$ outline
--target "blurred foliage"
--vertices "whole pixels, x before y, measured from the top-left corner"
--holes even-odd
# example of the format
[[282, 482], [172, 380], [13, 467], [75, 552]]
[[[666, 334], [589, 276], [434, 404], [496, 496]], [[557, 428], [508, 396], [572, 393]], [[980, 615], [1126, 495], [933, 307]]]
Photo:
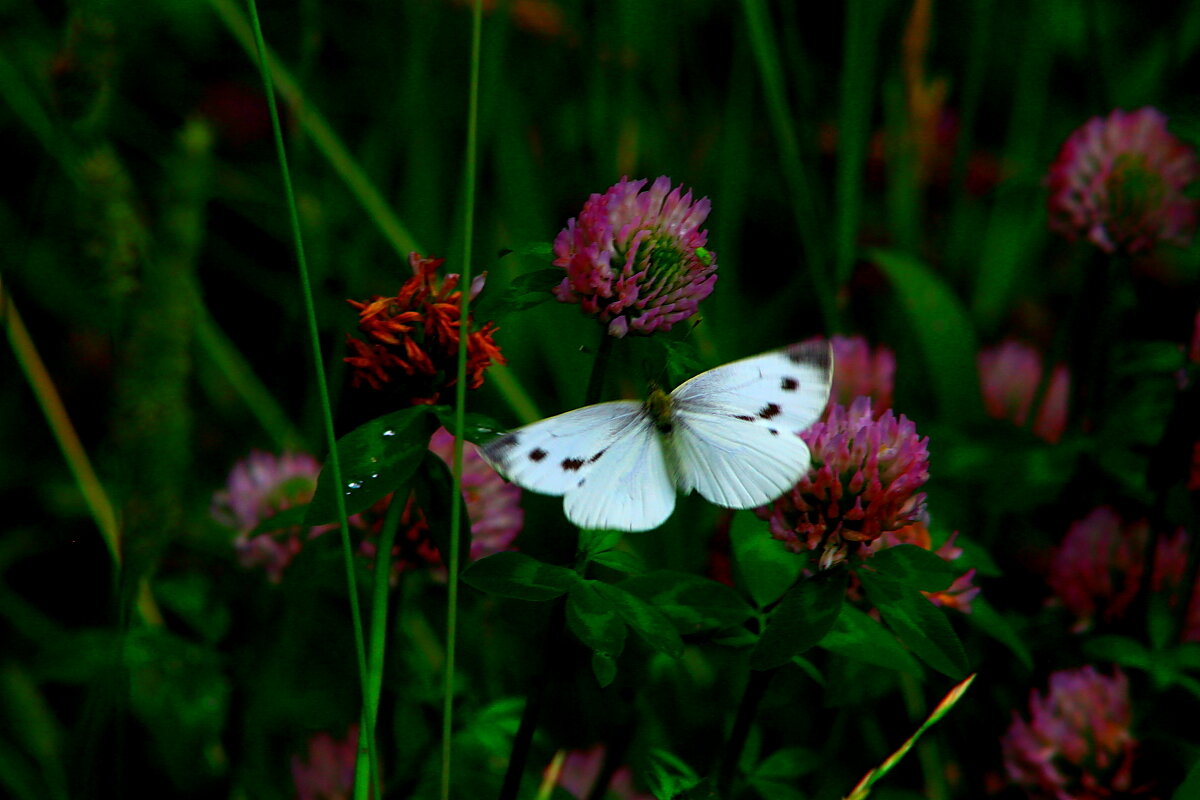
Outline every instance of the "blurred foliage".
[[[615, 354], [608, 395], [640, 393], [642, 374], [672, 377], [815, 335], [861, 334], [897, 353], [896, 408], [930, 438], [932, 528], [959, 538], [983, 591], [971, 615], [941, 611], [891, 572], [863, 580], [889, 628], [847, 603], [831, 618], [809, 619], [810, 597], [785, 595], [802, 566], [745, 513], [730, 517], [691, 497], [661, 531], [593, 545], [577, 571], [560, 500], [526, 495], [521, 550], [468, 569], [460, 603], [453, 796], [496, 796], [551, 613], [549, 599], [564, 596], [572, 639], [556, 656], [522, 797], [557, 751], [606, 742], [658, 796], [717, 797], [716, 778], [759, 624], [781, 596], [792, 619], [754, 651], [773, 672], [740, 760], [739, 798], [838, 798], [909, 737], [962, 671], [979, 670], [975, 686], [876, 790], [876, 797], [974, 798], [1004, 783], [997, 740], [1049, 672], [1082, 663], [1123, 664], [1132, 680], [1140, 781], [1167, 798], [1200, 755], [1193, 719], [1200, 692], [1196, 646], [1175, 643], [1180, 611], [1148, 606], [1107, 631], [1076, 634], [1044, 582], [1049, 555], [1070, 524], [1101, 503], [1199, 537], [1197, 492], [1184, 489], [1191, 444], [1200, 440], [1196, 368], [1189, 395], [1180, 390], [1185, 351], [1200, 304], [1200, 253], [1195, 246], [1118, 264], [1047, 231], [1043, 176], [1070, 131], [1113, 108], [1159, 107], [1183, 139], [1199, 142], [1200, 1], [1158, 6], [1113, 1], [920, 3], [851, 0], [845, 4], [512, 0], [489, 3], [484, 27], [475, 270], [489, 270], [482, 306], [508, 359], [468, 401], [477, 435], [580, 405], [600, 333], [574, 306], [538, 302], [548, 285], [546, 245], [588, 197], [620, 179], [667, 175], [714, 203], [708, 227], [721, 278], [695, 327], [656, 344], [630, 342]], [[0, 319], [18, 309], [98, 478], [66, 461], [22, 352], [0, 354], [0, 793], [17, 798], [296, 796], [288, 766], [315, 732], [341, 733], [358, 720], [358, 682], [336, 538], [313, 539], [277, 585], [237, 564], [229, 532], [210, 519], [211, 495], [250, 448], [323, 450], [284, 199], [243, 8], [230, 0], [79, 0], [69, 3], [0, 2], [0, 141], [8, 153], [0, 208]], [[272, 53], [338, 428], [352, 452], [375, 454], [381, 413], [432, 418], [379, 405], [349, 383], [341, 345], [357, 318], [344, 299], [391, 293], [408, 277], [407, 250], [461, 261], [469, 8], [462, 0], [326, 3], [261, 3], [260, 17]], [[395, 587], [377, 739], [387, 797], [436, 797], [445, 579], [407, 572]], [[1055, 445], [983, 413], [975, 358], [981, 346], [1022, 338], [1102, 387]], [[97, 491], [119, 509], [122, 565], [115, 563], [88, 512]], [[387, 480], [408, 479], [419, 455], [407, 438]], [[732, 558], [735, 589], [705, 579], [717, 556]]]

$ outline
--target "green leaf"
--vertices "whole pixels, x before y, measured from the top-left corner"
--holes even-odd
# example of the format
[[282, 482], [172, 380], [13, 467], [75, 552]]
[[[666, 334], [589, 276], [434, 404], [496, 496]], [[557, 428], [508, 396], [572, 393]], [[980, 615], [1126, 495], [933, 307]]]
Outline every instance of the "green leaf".
[[[407, 483], [427, 451], [431, 432], [429, 406], [415, 406], [382, 416], [359, 427], [339, 439], [337, 444], [348, 515], [367, 509], [378, 500]], [[338, 515], [332, 473], [327, 463], [319, 475], [317, 488], [304, 523], [308, 527], [336, 522]]]
[[890, 578], [903, 585], [924, 591], [933, 592], [943, 591], [949, 588], [957, 576], [953, 568], [941, 557], [930, 551], [912, 544], [901, 544], [881, 550], [873, 554], [865, 563], [866, 567]]
[[1197, 759], [1190, 768], [1185, 779], [1172, 796], [1172, 800], [1195, 800], [1195, 798], [1200, 797], [1200, 759]]
[[849, 604], [843, 604], [834, 626], [819, 643], [822, 648], [852, 660], [916, 676], [921, 674], [921, 667], [913, 657], [890, 632], [868, 614]]
[[505, 248], [499, 251], [498, 258], [504, 258], [511, 254], [529, 256], [536, 256], [545, 257], [553, 255], [553, 242], [548, 242], [536, 241], [521, 244], [511, 248]]
[[599, 581], [576, 580], [569, 589], [566, 610], [568, 626], [583, 643], [594, 651], [615, 658], [623, 651], [626, 634], [626, 625], [612, 601], [598, 589]]
[[1084, 650], [1090, 659], [1098, 661], [1110, 661], [1126, 667], [1150, 670], [1155, 660], [1152, 653], [1138, 640], [1128, 637], [1116, 635], [1104, 635], [1090, 638], [1084, 642]]
[[309, 512], [309, 503], [284, 509], [260, 522], [249, 534], [252, 537], [289, 528], [303, 526], [305, 519]]
[[694, 770], [684, 761], [670, 752], [659, 749], [651, 749], [648, 755], [646, 779], [650, 790], [658, 800], [671, 800], [699, 785], [701, 780]]
[[936, 670], [955, 679], [963, 678], [968, 668], [966, 655], [960, 642], [943, 613], [918, 591], [877, 573], [860, 569], [857, 573], [866, 591], [868, 599], [878, 610], [886, 623], [915, 654]]
[[641, 574], [645, 572], [646, 566], [644, 562], [639, 556], [632, 552], [620, 550], [612, 550], [596, 554], [590, 559], [591, 563], [602, 565], [626, 574]]
[[915, 332], [923, 352], [933, 393], [940, 405], [942, 419], [961, 421], [980, 415], [982, 408], [975, 362], [977, 349], [975, 332], [963, 305], [947, 284], [926, 265], [913, 257], [897, 252], [875, 249], [867, 255], [888, 277], [909, 319], [911, 330]]
[[775, 751], [760, 762], [750, 771], [749, 777], [751, 781], [764, 780], [785, 782], [794, 781], [814, 771], [823, 764], [823, 757], [814, 751], [800, 747], [788, 747]]
[[622, 538], [622, 534], [616, 531], [594, 530], [580, 530], [578, 550], [581, 557], [586, 559], [600, 553], [609, 551], [618, 546]]
[[592, 581], [595, 589], [608, 600], [628, 626], [634, 630], [650, 648], [676, 659], [682, 655], [682, 642], [676, 629], [668, 617], [658, 609], [618, 586]]
[[598, 651], [593, 651], [591, 661], [592, 670], [599, 686], [602, 688], [610, 685], [615, 678], [617, 671], [617, 665], [614, 657], [606, 653]]
[[669, 618], [681, 634], [696, 633], [700, 631], [738, 626], [753, 614], [752, 610], [737, 592], [730, 587], [709, 579], [685, 573], [661, 570], [621, 581], [620, 587], [654, 606]]
[[561, 283], [566, 276], [565, 269], [554, 267], [521, 274], [512, 279], [506, 287], [488, 286], [472, 306], [472, 317], [477, 320], [493, 320], [510, 313], [526, 310], [553, 299], [552, 289]]
[[807, 556], [789, 552], [783, 543], [771, 537], [764, 522], [748, 510], [734, 514], [730, 532], [731, 545], [738, 574], [756, 605], [761, 608], [775, 601], [795, 582], [807, 562]]
[[1032, 668], [1033, 664], [1032, 656], [1024, 641], [1009, 624], [982, 595], [977, 595], [971, 602], [971, 611], [966, 617], [988, 635], [1004, 644], [1018, 657], [1026, 668]]
[[[485, 414], [473, 412], [466, 412], [464, 416], [464, 439], [475, 444], [483, 444], [507, 432], [507, 428], [500, 422]], [[442, 426], [448, 431], [454, 432], [455, 418], [452, 407], [440, 405], [432, 408]]]
[[462, 573], [462, 580], [480, 591], [512, 598], [535, 601], [552, 599], [568, 591], [579, 579], [574, 571], [563, 567], [543, 563], [523, 553], [505, 551], [488, 556], [473, 563]]
[[821, 640], [833, 626], [843, 603], [848, 580], [848, 570], [837, 568], [816, 575], [800, 582], [789, 591], [772, 613], [759, 641], [750, 656], [750, 668], [758, 670], [770, 669], [783, 665]]

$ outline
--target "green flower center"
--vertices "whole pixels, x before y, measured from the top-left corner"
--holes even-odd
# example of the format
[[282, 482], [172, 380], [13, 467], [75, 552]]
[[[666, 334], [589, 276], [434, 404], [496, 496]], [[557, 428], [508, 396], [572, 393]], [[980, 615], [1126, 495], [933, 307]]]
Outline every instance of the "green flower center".
[[1106, 183], [1111, 221], [1119, 231], [1132, 232], [1149, 215], [1162, 204], [1166, 194], [1166, 187], [1161, 174], [1150, 168], [1144, 155], [1139, 153], [1122, 153], [1116, 159]]

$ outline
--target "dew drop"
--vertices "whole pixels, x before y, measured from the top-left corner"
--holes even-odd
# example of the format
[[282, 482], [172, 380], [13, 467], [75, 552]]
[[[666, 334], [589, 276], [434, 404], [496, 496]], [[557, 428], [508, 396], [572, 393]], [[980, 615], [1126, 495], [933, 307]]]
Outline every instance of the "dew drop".
[[362, 484], [357, 481], [353, 481], [347, 484], [348, 488], [353, 490], [362, 489]]
[[385, 431], [381, 434], [384, 436], [390, 437], [395, 435], [395, 431], [390, 429]]

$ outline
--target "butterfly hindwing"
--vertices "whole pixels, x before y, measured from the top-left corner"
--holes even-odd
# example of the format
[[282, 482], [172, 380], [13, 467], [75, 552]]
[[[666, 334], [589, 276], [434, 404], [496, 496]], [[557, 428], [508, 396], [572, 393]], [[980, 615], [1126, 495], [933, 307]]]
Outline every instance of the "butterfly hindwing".
[[676, 489], [664, 457], [663, 446], [651, 417], [643, 411], [640, 418], [615, 439], [592, 469], [565, 493], [564, 508], [567, 517], [580, 528], [643, 531], [658, 527], [669, 517], [675, 507]]
[[833, 360], [828, 344], [809, 342], [723, 365], [683, 383], [671, 395], [672, 426], [666, 440], [681, 491], [695, 490], [715, 504], [731, 508], [749, 508], [770, 502], [795, 484], [810, 467], [810, 453], [798, 434], [818, 419], [828, 399]]

